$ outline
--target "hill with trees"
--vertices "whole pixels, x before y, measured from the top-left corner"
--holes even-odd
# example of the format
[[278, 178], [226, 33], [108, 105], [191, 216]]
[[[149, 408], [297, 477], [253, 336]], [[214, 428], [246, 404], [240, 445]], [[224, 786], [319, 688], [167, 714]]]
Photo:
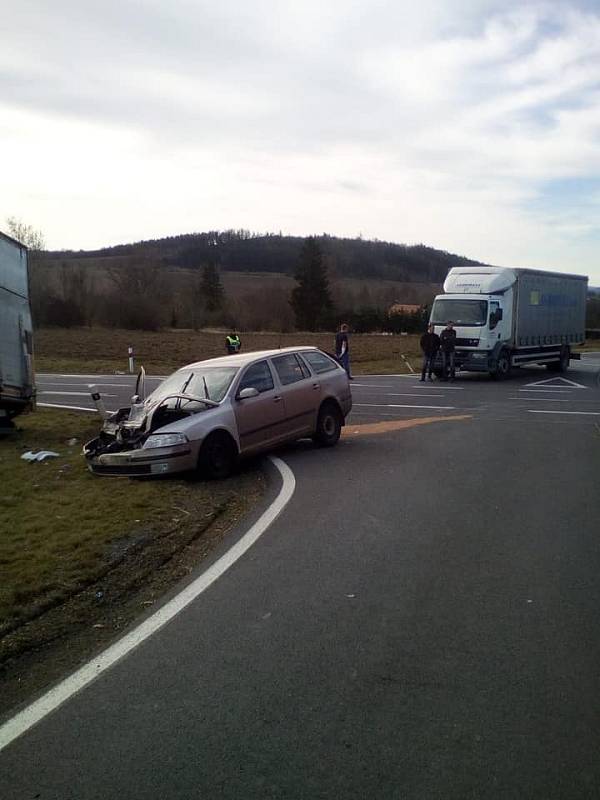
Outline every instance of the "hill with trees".
[[[165, 326], [199, 328], [217, 324], [255, 330], [289, 330], [299, 326], [328, 328], [343, 316], [363, 330], [387, 326], [387, 311], [394, 303], [425, 304], [438, 291], [450, 267], [481, 263], [424, 245], [407, 245], [375, 240], [340, 238], [325, 234], [309, 238], [229, 230], [181, 235], [88, 251], [46, 251], [38, 246], [31, 255], [32, 298], [36, 324], [64, 326], [96, 325], [154, 329]], [[320, 286], [326, 289], [322, 302], [317, 296]], [[312, 314], [311, 305], [317, 305], [321, 311]], [[394, 325], [403, 327], [404, 321], [398, 317]]]
[[[206, 263], [215, 263], [221, 271], [252, 273], [277, 273], [291, 276], [295, 274], [305, 238], [272, 234], [254, 234], [244, 230], [188, 234], [88, 251], [54, 251], [47, 254], [49, 260], [82, 264], [105, 264], [109, 261], [150, 260], [168, 268], [197, 269]], [[315, 238], [323, 254], [330, 277], [366, 279], [375, 278], [406, 282], [441, 283], [452, 266], [482, 263], [424, 245], [407, 245], [375, 240], [340, 238], [324, 234]]]

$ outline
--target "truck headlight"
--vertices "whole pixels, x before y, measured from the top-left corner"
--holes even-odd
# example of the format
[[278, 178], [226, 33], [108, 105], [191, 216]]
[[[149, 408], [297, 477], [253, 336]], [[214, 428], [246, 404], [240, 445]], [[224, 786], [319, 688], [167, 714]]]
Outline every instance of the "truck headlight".
[[166, 433], [164, 434], [155, 434], [148, 437], [143, 446], [143, 449], [151, 449], [164, 447], [168, 447], [187, 444], [189, 440], [183, 433]]

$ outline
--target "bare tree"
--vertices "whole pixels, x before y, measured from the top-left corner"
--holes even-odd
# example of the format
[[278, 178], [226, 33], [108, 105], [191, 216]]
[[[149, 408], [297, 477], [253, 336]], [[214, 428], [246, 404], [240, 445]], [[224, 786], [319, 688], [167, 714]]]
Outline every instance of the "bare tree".
[[165, 278], [165, 274], [155, 260], [140, 258], [130, 259], [106, 270], [113, 287], [109, 293], [108, 320], [110, 324], [131, 329], [137, 328], [151, 330], [155, 330], [165, 324], [171, 304], [171, 288]]
[[9, 234], [32, 251], [43, 251], [45, 248], [45, 239], [41, 230], [37, 229], [30, 225], [28, 225], [21, 220], [15, 217], [6, 217], [6, 223]]

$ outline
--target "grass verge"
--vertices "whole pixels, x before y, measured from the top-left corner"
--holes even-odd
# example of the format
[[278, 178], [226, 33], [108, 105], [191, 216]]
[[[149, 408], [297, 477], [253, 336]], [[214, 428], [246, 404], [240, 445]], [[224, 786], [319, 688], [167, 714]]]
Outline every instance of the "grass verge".
[[[229, 481], [210, 483], [176, 479], [149, 481], [98, 478], [88, 473], [81, 455], [81, 443], [98, 431], [97, 417], [40, 408], [36, 413], [18, 418], [19, 431], [0, 440], [0, 485], [2, 489], [0, 521], [0, 680], [5, 687], [12, 681], [16, 692], [4, 691], [0, 708], [20, 694], [17, 690], [29, 668], [22, 667], [27, 660], [39, 677], [28, 688], [38, 687], [73, 665], [55, 647], [68, 646], [75, 660], [82, 650], [72, 641], [84, 631], [85, 651], [91, 653], [104, 638], [109, 638], [177, 580], [187, 574], [262, 493], [265, 478], [254, 464]], [[32, 464], [20, 459], [25, 450], [48, 449], [61, 453], [59, 458]], [[40, 669], [39, 656], [42, 652], [57, 661], [57, 668]], [[141, 592], [146, 599], [138, 601]]]

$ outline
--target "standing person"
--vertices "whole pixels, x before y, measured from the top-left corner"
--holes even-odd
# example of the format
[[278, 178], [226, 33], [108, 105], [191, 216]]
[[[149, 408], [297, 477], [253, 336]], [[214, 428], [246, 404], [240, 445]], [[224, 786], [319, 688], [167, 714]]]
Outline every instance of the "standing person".
[[349, 350], [349, 340], [348, 335], [349, 331], [349, 327], [346, 323], [340, 324], [340, 330], [336, 333], [335, 344], [336, 357], [347, 373], [349, 380], [353, 380], [353, 379], [350, 373]]
[[421, 377], [420, 381], [425, 382], [426, 371], [428, 374], [428, 379], [432, 381], [432, 371], [437, 354], [440, 347], [440, 337], [435, 332], [434, 324], [429, 324], [427, 328], [427, 332], [421, 337], [420, 344], [423, 354], [423, 360]]
[[453, 322], [449, 320], [446, 327], [442, 332], [440, 338], [440, 343], [442, 352], [443, 364], [443, 380], [448, 380], [448, 373], [450, 376], [452, 382], [455, 378], [455, 354], [456, 332], [453, 327]]
[[241, 350], [241, 340], [234, 328], [234, 332], [229, 334], [226, 338], [226, 348], [228, 354], [235, 354]]

